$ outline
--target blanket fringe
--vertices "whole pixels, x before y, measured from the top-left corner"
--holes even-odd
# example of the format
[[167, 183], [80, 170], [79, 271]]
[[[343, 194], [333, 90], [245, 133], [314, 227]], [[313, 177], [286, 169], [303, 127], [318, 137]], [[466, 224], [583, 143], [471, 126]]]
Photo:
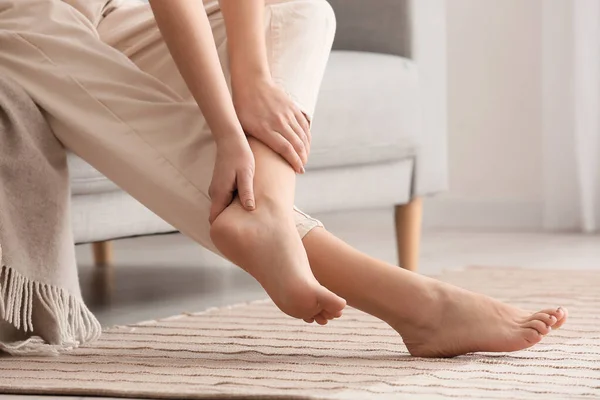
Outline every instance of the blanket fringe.
[[[33, 354], [56, 355], [63, 351], [71, 350], [84, 343], [96, 340], [101, 335], [101, 327], [99, 323], [83, 302], [70, 294], [64, 289], [34, 281], [24, 276], [14, 269], [1, 264], [2, 251], [0, 247], [0, 319], [9, 323], [19, 330], [27, 333], [31, 333], [31, 337], [23, 341], [8, 343], [0, 342], [0, 351], [4, 351], [13, 355], [29, 355]], [[57, 322], [60, 335], [60, 343], [48, 343], [35, 334], [36, 330], [32, 321], [33, 305], [35, 299]]]

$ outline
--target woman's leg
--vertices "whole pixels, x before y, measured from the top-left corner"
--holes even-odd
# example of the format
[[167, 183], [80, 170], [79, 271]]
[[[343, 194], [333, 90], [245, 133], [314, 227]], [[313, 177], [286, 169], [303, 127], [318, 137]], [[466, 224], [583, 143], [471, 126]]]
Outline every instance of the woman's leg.
[[[354, 250], [322, 229], [315, 229], [303, 240], [313, 272], [319, 282], [349, 301], [352, 305], [383, 319], [401, 332], [412, 352], [419, 355], [450, 355], [475, 350], [512, 350], [529, 346], [540, 339], [540, 333], [547, 333], [547, 325], [564, 323], [564, 312], [553, 310], [530, 317], [525, 313], [487, 299], [377, 261]], [[222, 251], [261, 280], [275, 281], [289, 279], [292, 283], [298, 279], [313, 282], [310, 276], [293, 277], [267, 274], [280, 271], [266, 268], [278, 257], [305, 259], [305, 255], [298, 246], [297, 236], [292, 235], [292, 218], [296, 218], [297, 226], [311, 220], [292, 213], [294, 173], [279, 157], [259, 143], [251, 142], [257, 161], [256, 187], [258, 208], [255, 213], [247, 213], [236, 203], [229, 207], [217, 221], [212, 231], [212, 237]], [[131, 10], [128, 24], [134, 32], [141, 32], [143, 26], [154, 32], [154, 43], [133, 53], [134, 47], [123, 47], [123, 51], [144, 70], [154, 75], [185, 96], [186, 89], [178, 76], [168, 73], [172, 70], [166, 57], [164, 46], [151, 21], [138, 10]], [[303, 107], [307, 115], [312, 115], [317, 88], [305, 83], [318, 81], [319, 68], [305, 64], [305, 69], [312, 68], [311, 73], [288, 73], [295, 68], [302, 68], [297, 58], [289, 54], [280, 54], [273, 70], [274, 76]], [[271, 6], [267, 11], [276, 17], [271, 25], [285, 45], [269, 42], [272, 50], [295, 52], [294, 43], [299, 27], [288, 24], [286, 30], [281, 30], [286, 14], [293, 9], [292, 0]], [[303, 0], [296, 3], [306, 7], [313, 7], [325, 22], [328, 18], [322, 3]], [[211, 19], [216, 37], [224, 38], [224, 27], [214, 7], [217, 18]], [[220, 52], [224, 55], [225, 41], [217, 41]], [[262, 241], [260, 235], [273, 237], [270, 241]], [[286, 293], [274, 294], [274, 298], [285, 298]], [[282, 288], [293, 287], [290, 283], [283, 283]], [[305, 229], [300, 229], [304, 235], [314, 224]], [[226, 57], [223, 58], [225, 72], [227, 70]], [[306, 82], [297, 79], [307, 76]], [[301, 299], [302, 293], [295, 293]], [[132, 23], [138, 18], [139, 24]], [[478, 332], [476, 337], [471, 331]]]
[[[304, 245], [314, 274], [320, 283], [347, 300], [350, 304], [386, 321], [401, 333], [414, 355], [451, 355], [478, 350], [513, 350], [528, 346], [540, 340], [540, 335], [548, 332], [548, 325], [560, 326], [566, 317], [565, 311], [549, 310], [532, 316], [491, 300], [383, 263], [358, 252], [334, 237], [323, 229], [316, 228], [304, 238]], [[265, 146], [251, 140], [257, 163], [255, 182], [258, 208], [254, 213], [245, 212], [236, 201], [215, 221], [211, 234], [219, 249], [269, 287], [274, 298], [285, 299], [287, 295], [299, 299], [307, 293], [294, 293], [294, 283], [304, 281], [311, 290], [319, 292], [313, 277], [305, 274], [293, 275], [277, 274], [285, 270], [272, 267], [281, 264], [277, 259], [290, 263], [300, 260], [305, 263], [306, 257], [300, 246], [298, 233], [293, 230], [294, 218], [302, 236], [315, 225], [310, 219], [292, 210], [295, 179], [292, 169], [278, 156]], [[305, 8], [303, 15], [312, 14], [312, 20], [328, 26], [325, 33], [330, 36], [333, 23], [323, 1], [277, 1], [267, 9], [280, 43], [272, 43], [273, 35], [268, 36], [269, 49], [278, 51], [272, 73], [275, 78], [298, 102], [308, 115], [312, 115], [322, 67], [315, 66], [315, 60], [322, 63], [329, 46], [324, 46], [310, 57], [297, 57], [298, 45], [309, 43], [313, 49], [318, 40], [302, 40], [301, 32], [319, 31], [290, 17], [284, 29], [284, 23], [297, 3]], [[156, 77], [185, 97], [189, 95], [182, 81], [173, 71], [170, 59], [150, 16], [139, 8], [118, 10], [106, 18], [125, 18], [132, 32], [142, 33], [146, 40], [131, 40], [120, 46], [113, 36], [113, 30], [100, 26], [101, 37], [130, 57], [140, 68]], [[211, 1], [214, 31], [220, 54], [225, 55], [224, 28], [215, 3]], [[145, 42], [144, 48], [130, 45], [136, 42]], [[227, 73], [226, 57], [222, 58], [224, 69]], [[272, 293], [279, 288], [282, 292]], [[149, 34], [143, 34], [145, 28]]]
[[[255, 189], [258, 209], [251, 213], [243, 213], [235, 201], [213, 225], [210, 248], [216, 248], [229, 259], [254, 276], [263, 286], [274, 301], [284, 312], [295, 317], [322, 322], [340, 314], [345, 302], [319, 284], [313, 276], [296, 227], [296, 219], [310, 219], [297, 212], [293, 213], [295, 175], [292, 169], [277, 155], [258, 142], [250, 139], [256, 162]], [[324, 0], [267, 1], [265, 13], [267, 42], [273, 62], [272, 71], [276, 81], [303, 103], [306, 112], [312, 112], [334, 33], [333, 13]], [[149, 6], [138, 2], [117, 1], [115, 6], [99, 24], [98, 31], [102, 40], [127, 56], [143, 71], [157, 78], [184, 99], [194, 102], [188, 90], [178, 73], [155, 23]], [[225, 26], [216, 1], [205, 2], [225, 75], [228, 76], [227, 55]], [[210, 176], [212, 169], [206, 169], [206, 159], [198, 159], [197, 170]], [[290, 82], [290, 77], [303, 76], [306, 80]], [[299, 50], [303, 55], [302, 60], [297, 60]]]
[[340, 316], [346, 302], [319, 284], [311, 271], [306, 253], [296, 227], [293, 208], [295, 179], [295, 173], [288, 163], [261, 142], [250, 138], [250, 143], [255, 156], [256, 164], [255, 184], [256, 208], [253, 212], [245, 211], [237, 199], [214, 222], [211, 229], [211, 236], [215, 245], [227, 258], [248, 272], [261, 283], [271, 297], [282, 310], [289, 314], [312, 322], [313, 319], [322, 324], [328, 319]]
[[[0, 0], [1, 23], [7, 22], [11, 30], [0, 30], [0, 70], [19, 82], [46, 112], [54, 131], [63, 142], [165, 219], [206, 247], [215, 249], [209, 237], [208, 214], [210, 202], [206, 194], [214, 158], [214, 143], [194, 103], [185, 101], [174, 89], [148, 74], [143, 73], [122, 54], [98, 42], [92, 26], [60, 2], [43, 0], [18, 0], [22, 8], [15, 9], [10, 1]], [[449, 333], [440, 332], [438, 325], [424, 331], [430, 341], [408, 343], [416, 354], [453, 354], [471, 349], [489, 349], [478, 344], [464, 327], [489, 334], [486, 324], [519, 339], [525, 330], [510, 319], [523, 318], [511, 309], [501, 318], [494, 314], [494, 307], [473, 305], [472, 297], [459, 290], [442, 285], [373, 260], [347, 247], [320, 229], [316, 229], [304, 240], [314, 274], [324, 284], [348, 299], [354, 305], [383, 319], [397, 328], [409, 341], [416, 332], [406, 330], [412, 326], [423, 329], [427, 324], [418, 321], [410, 311], [415, 311], [441, 322]], [[543, 332], [544, 318], [549, 326], [553, 319], [546, 313], [522, 323]], [[413, 310], [403, 306], [419, 294], [430, 301], [415, 305]], [[261, 169], [269, 179], [267, 158], [260, 155], [260, 146], [253, 145], [261, 164], [265, 161], [267, 168]], [[161, 52], [166, 71], [176, 76], [176, 71], [168, 66], [168, 53]], [[483, 322], [468, 319], [469, 313], [487, 321]], [[154, 30], [155, 42], [160, 44], [160, 35]], [[554, 316], [558, 320], [565, 320], [561, 311]], [[440, 346], [432, 352], [433, 339]], [[139, 43], [133, 42], [127, 47], [133, 50]], [[287, 246], [296, 246], [290, 239]], [[491, 343], [500, 343], [493, 337]], [[22, 31], [14, 31], [21, 25]]]
[[314, 229], [303, 240], [313, 272], [320, 283], [347, 300], [350, 305], [382, 319], [399, 332], [412, 355], [427, 357], [445, 357], [480, 351], [502, 352], [519, 350], [534, 345], [553, 329], [557, 329], [566, 321], [567, 311], [562, 308], [551, 308], [532, 314], [492, 299], [382, 262], [359, 252], [323, 229]]

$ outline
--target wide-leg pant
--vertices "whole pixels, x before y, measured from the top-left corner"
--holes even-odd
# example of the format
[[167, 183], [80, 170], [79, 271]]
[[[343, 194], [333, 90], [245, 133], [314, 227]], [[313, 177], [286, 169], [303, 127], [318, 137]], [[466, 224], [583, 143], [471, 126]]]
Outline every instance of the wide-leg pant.
[[[64, 146], [81, 157], [158, 215], [200, 244], [217, 252], [210, 239], [208, 218], [210, 206], [208, 194], [215, 158], [215, 143], [201, 112], [189, 93], [161, 37], [148, 4], [132, 0], [0, 0], [0, 73], [23, 88], [42, 111], [52, 131]], [[69, 216], [62, 215], [47, 219], [58, 223], [35, 225], [47, 213], [66, 207], [52, 207], [57, 201], [68, 205], [64, 156], [57, 155], [55, 146], [35, 134], [4, 149], [21, 152], [24, 157], [12, 154], [11, 165], [0, 165], [5, 173], [17, 181], [0, 189], [0, 199], [9, 203], [0, 213], [0, 259], [3, 251], [5, 265], [0, 265], [0, 349], [17, 352], [3, 343], [2, 325], [8, 323], [17, 329], [28, 328], [47, 342], [65, 346], [91, 339], [97, 335], [96, 323], [79, 301], [80, 297], [70, 234], [66, 232]], [[333, 13], [326, 0], [265, 0], [265, 34], [272, 77], [312, 120], [318, 92], [334, 36], [335, 22]], [[223, 70], [228, 78], [227, 41], [224, 22], [217, 0], [205, 0], [204, 5], [209, 17]], [[302, 236], [321, 223], [295, 209], [297, 231]], [[46, 185], [31, 185], [31, 192], [20, 192], [26, 185], [19, 186], [20, 176], [13, 171], [23, 171], [30, 176], [37, 174]], [[34, 192], [41, 197], [48, 192], [48, 201], [26, 201], [16, 204], [18, 198]], [[27, 159], [47, 160], [30, 167]], [[39, 153], [42, 148], [52, 148], [51, 155]]]
[[[80, 156], [161, 217], [205, 247], [216, 250], [210, 240], [208, 218], [210, 203], [208, 191], [215, 159], [215, 145], [208, 126], [180, 76], [156, 25], [149, 5], [135, 0], [0, 0], [0, 71], [20, 84], [47, 114], [47, 119], [54, 133], [66, 147]], [[326, 0], [266, 0], [265, 31], [272, 76], [311, 119], [334, 35], [335, 21], [333, 13]], [[227, 44], [224, 21], [216, 0], [205, 1], [224, 73], [228, 76]], [[296, 210], [297, 225], [301, 236], [320, 223]]]

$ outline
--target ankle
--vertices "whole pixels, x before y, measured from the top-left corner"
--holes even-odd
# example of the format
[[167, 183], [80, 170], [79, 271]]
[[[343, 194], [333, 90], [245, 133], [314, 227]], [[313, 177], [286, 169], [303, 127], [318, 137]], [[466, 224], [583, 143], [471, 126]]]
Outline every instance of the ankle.
[[281, 218], [289, 216], [289, 217], [293, 217], [293, 205], [288, 206], [287, 202], [283, 201], [275, 196], [262, 194], [260, 196], [256, 196], [256, 207], [255, 211], [259, 211], [256, 214], [257, 217], [261, 217], [265, 215], [272, 215]]
[[447, 301], [451, 301], [448, 293], [439, 282], [424, 277], [420, 277], [419, 282], [415, 284], [410, 294], [404, 293], [402, 296], [402, 301], [400, 307], [398, 302], [388, 302], [389, 311], [393, 324], [398, 325], [409, 325], [418, 328], [427, 328], [433, 323], [440, 324], [444, 316], [443, 306]]

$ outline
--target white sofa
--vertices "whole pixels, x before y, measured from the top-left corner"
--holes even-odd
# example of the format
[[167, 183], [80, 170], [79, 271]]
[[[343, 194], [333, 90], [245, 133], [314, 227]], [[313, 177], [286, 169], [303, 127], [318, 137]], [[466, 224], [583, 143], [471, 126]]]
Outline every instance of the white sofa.
[[[297, 205], [308, 213], [365, 208], [396, 207], [400, 264], [409, 269], [416, 270], [422, 208], [420, 198], [446, 189], [445, 134], [444, 129], [422, 130], [423, 107], [427, 107], [419, 81], [420, 66], [411, 60], [416, 45], [424, 40], [416, 40], [413, 27], [414, 11], [407, 0], [329, 0], [336, 12], [338, 28], [334, 47], [324, 80], [314, 122], [312, 152], [306, 174], [298, 178]], [[71, 154], [68, 159], [72, 184], [72, 218], [76, 243], [93, 242], [97, 264], [110, 263], [110, 240], [127, 237], [172, 232], [173, 228], [128, 195], [82, 160]]]

